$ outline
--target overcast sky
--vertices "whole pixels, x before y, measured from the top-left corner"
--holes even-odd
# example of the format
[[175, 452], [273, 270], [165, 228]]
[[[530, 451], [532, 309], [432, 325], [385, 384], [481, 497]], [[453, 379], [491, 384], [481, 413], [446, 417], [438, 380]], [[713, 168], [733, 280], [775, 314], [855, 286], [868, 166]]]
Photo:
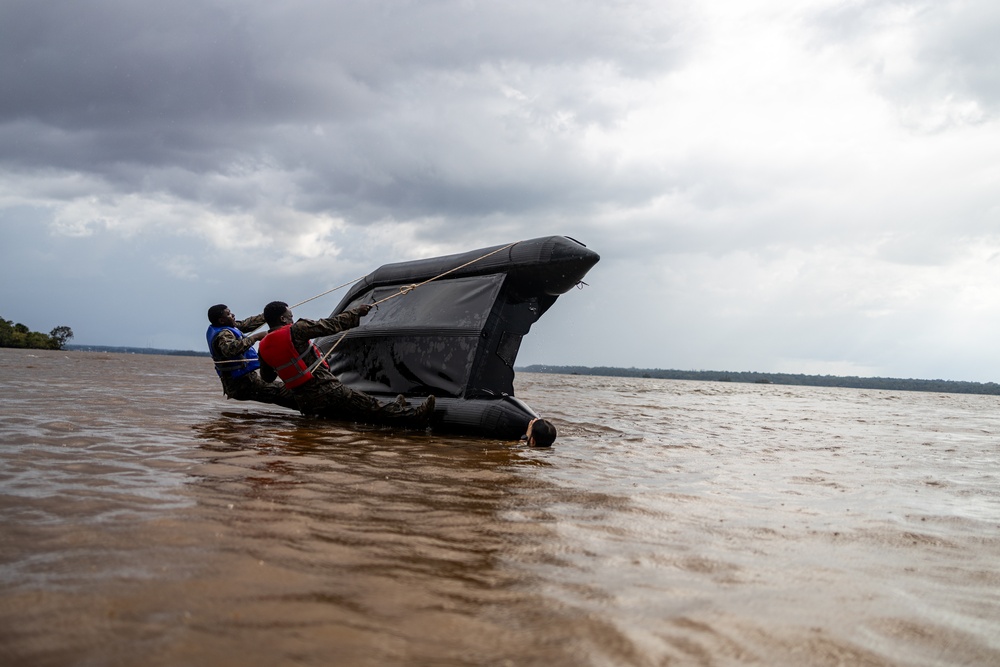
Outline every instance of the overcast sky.
[[[0, 316], [43, 332], [68, 324], [78, 343], [202, 350], [207, 306], [224, 301], [242, 318], [275, 298], [295, 303], [392, 262], [446, 254], [554, 234], [574, 237], [603, 256], [582, 289], [565, 294], [525, 338], [517, 363], [839, 374], [1000, 381], [1000, 4], [993, 0], [704, 0], [690, 1], [384, 0], [352, 1], [173, 0], [167, 3], [96, 0], [4, 0], [0, 10]], [[297, 316], [325, 317], [341, 298], [341, 291], [298, 309]]]

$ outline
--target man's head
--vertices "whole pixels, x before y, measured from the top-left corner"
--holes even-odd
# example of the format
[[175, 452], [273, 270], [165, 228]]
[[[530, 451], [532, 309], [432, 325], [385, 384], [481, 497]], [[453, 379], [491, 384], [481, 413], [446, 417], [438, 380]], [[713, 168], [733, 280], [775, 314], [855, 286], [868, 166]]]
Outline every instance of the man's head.
[[549, 421], [545, 419], [535, 418], [529, 422], [526, 434], [527, 440], [527, 445], [535, 447], [547, 447], [551, 446], [555, 439], [557, 434], [555, 426]]
[[228, 307], [224, 304], [218, 304], [209, 308], [207, 314], [209, 322], [214, 326], [234, 326], [236, 321], [234, 316]]
[[271, 329], [279, 328], [292, 322], [292, 314], [287, 303], [279, 301], [274, 301], [267, 304], [263, 310], [263, 314], [266, 322]]

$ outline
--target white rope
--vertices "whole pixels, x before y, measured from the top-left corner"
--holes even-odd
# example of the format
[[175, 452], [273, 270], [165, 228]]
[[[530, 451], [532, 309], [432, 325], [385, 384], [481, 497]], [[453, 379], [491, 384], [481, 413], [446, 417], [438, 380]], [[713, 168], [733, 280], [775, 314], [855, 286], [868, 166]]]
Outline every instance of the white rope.
[[[291, 309], [295, 308], [309, 302], [358, 282], [365, 276], [362, 276], [346, 283], [340, 285], [315, 296], [309, 298], [288, 307]], [[247, 363], [247, 359], [235, 359], [233, 360], [228, 360], [214, 361], [215, 364], [227, 364], [236, 363], [238, 364]], [[245, 332], [245, 336], [252, 335], [265, 325], [263, 323], [249, 332]]]
[[[514, 242], [497, 249], [463, 264], [417, 284], [413, 284], [400, 287], [399, 291], [369, 305], [375, 307], [382, 303], [396, 297], [406, 294], [420, 287], [445, 276], [514, 246], [518, 242]], [[314, 372], [330, 355], [347, 335], [347, 331], [343, 331], [341, 335], [325, 354], [320, 357], [309, 369], [310, 373]]]
[[451, 269], [420, 283], [401, 286], [399, 291], [371, 304], [374, 307], [391, 299], [408, 293], [422, 286], [468, 266], [510, 248], [518, 242], [514, 242], [505, 246]]
[[333, 292], [354, 284], [364, 278], [363, 276], [333, 288], [315, 296], [311, 297], [289, 307], [291, 309], [297, 308], [297, 307]]
[[[399, 291], [369, 305], [375, 307], [389, 300], [408, 293], [420, 287], [510, 248], [518, 243], [514, 242], [455, 267], [422, 282], [399, 287]], [[329, 356], [346, 336], [347, 331], [343, 331], [341, 335], [325, 354], [321, 356], [309, 370], [310, 373], [314, 372]], [[354, 284], [364, 277], [343, 284], [300, 302], [288, 308], [292, 309], [347, 286]], [[216, 364], [237, 363], [246, 363], [245, 359], [215, 361]], [[261, 327], [258, 327], [246, 335], [252, 335]]]

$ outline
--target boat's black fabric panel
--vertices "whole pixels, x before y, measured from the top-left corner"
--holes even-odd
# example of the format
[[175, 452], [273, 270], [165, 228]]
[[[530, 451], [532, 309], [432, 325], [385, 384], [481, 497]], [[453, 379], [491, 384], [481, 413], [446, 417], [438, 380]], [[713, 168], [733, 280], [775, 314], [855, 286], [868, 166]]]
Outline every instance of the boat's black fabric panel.
[[[449, 329], [482, 329], [505, 277], [502, 273], [483, 276], [434, 281], [423, 285], [407, 293], [391, 298], [365, 317], [359, 332], [369, 328], [387, 327], [404, 329], [410, 327], [430, 327], [442, 330]], [[365, 293], [355, 300], [351, 307], [360, 303], [376, 302], [399, 292], [399, 286], [376, 288], [371, 298]]]
[[[450, 396], [460, 397], [464, 394], [478, 349], [485, 339], [483, 333], [505, 279], [503, 273], [483, 276], [435, 281], [385, 302], [363, 319], [361, 326], [351, 330], [329, 358], [332, 369], [347, 386], [369, 393]], [[371, 303], [398, 292], [398, 288], [381, 288], [361, 294], [349, 307], [362, 303]], [[334, 336], [317, 341], [321, 348], [328, 349], [338, 337]]]
[[513, 368], [520, 345], [522, 336], [505, 330], [501, 335], [498, 344], [496, 354], [504, 364], [511, 368]]

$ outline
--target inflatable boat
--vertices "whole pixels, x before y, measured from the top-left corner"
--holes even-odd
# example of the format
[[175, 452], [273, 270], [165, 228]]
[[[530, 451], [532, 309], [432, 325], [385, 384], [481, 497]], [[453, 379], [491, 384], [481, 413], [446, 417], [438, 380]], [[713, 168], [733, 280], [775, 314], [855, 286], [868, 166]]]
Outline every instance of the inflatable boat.
[[524, 434], [530, 420], [538, 416], [528, 405], [515, 397], [513, 386], [515, 360], [523, 337], [560, 296], [581, 283], [584, 276], [601, 258], [572, 237], [550, 236], [435, 258], [384, 265], [355, 283], [330, 315], [335, 315], [363, 303], [378, 304], [355, 329], [314, 341], [326, 353], [331, 369], [345, 385], [387, 401], [402, 393], [418, 404], [420, 397], [435, 395], [435, 412], [431, 423], [433, 430], [512, 440]]

